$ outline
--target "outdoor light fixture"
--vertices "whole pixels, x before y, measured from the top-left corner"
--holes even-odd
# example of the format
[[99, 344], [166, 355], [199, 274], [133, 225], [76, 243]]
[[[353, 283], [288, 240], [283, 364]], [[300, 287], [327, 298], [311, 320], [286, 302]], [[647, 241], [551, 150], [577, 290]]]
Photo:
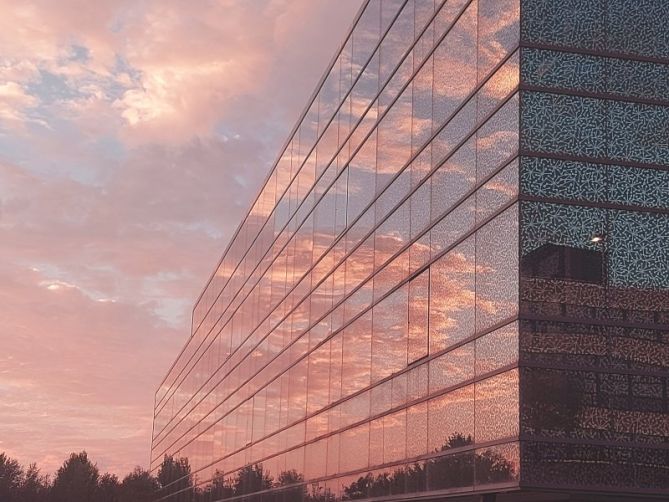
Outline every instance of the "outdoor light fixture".
[[600, 234], [596, 234], [591, 238], [591, 242], [594, 243], [598, 243], [603, 241], [604, 239], [604, 235]]

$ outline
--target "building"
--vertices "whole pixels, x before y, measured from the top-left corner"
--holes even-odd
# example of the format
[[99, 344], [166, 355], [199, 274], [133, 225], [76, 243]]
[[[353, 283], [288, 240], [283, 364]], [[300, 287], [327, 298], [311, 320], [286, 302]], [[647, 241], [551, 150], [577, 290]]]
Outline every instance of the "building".
[[151, 469], [169, 474], [161, 500], [327, 501], [354, 500], [599, 501], [668, 499], [669, 479], [669, 11], [665, 0], [370, 0], [362, 9], [193, 310], [193, 333], [157, 391]]

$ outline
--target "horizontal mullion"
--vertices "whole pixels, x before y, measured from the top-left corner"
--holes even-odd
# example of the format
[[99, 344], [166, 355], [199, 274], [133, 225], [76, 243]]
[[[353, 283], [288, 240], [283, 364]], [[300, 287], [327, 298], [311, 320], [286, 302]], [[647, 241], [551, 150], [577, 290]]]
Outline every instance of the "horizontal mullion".
[[[520, 318], [521, 321], [543, 321], [552, 323], [567, 324], [590, 325], [627, 328], [634, 329], [641, 329], [659, 331], [669, 331], [669, 324], [659, 323], [642, 323], [609, 319], [592, 319], [580, 317], [566, 316], [550, 316], [527, 313], [521, 313]], [[527, 301], [522, 299], [522, 286], [520, 302]], [[521, 276], [521, 286], [524, 279]]]
[[564, 154], [531, 150], [521, 148], [520, 153], [520, 157], [544, 158], [571, 162], [588, 163], [616, 167], [616, 166], [663, 171], [669, 171], [669, 166], [658, 164], [653, 164], [617, 159], [598, 157], [584, 156]]
[[571, 89], [567, 87], [560, 87], [548, 85], [527, 84], [521, 81], [520, 88], [523, 91], [538, 92], [550, 94], [566, 95], [570, 96], [588, 98], [628, 103], [649, 105], [665, 107], [669, 107], [669, 98], [665, 100], [627, 96], [611, 92], [595, 92], [576, 89]]
[[632, 204], [625, 204], [606, 202], [599, 202], [570, 198], [551, 197], [541, 196], [537, 196], [529, 194], [523, 194], [522, 191], [519, 195], [519, 201], [535, 202], [565, 205], [597, 208], [615, 210], [642, 212], [658, 214], [669, 215], [669, 209], [643, 206]]
[[669, 65], [669, 59], [665, 58], [659, 58], [655, 57], [624, 53], [616, 51], [599, 51], [571, 46], [538, 43], [523, 41], [521, 36], [520, 47], [525, 48], [555, 51], [555, 52], [572, 53], [606, 58], [617, 59], [632, 61], [646, 62]]

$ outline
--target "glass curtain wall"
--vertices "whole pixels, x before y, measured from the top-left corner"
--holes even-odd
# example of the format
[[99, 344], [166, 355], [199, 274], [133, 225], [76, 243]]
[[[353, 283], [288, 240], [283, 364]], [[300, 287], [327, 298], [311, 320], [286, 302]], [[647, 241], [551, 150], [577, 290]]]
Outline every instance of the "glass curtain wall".
[[240, 226], [193, 311], [193, 333], [157, 392], [150, 468], [167, 476], [161, 500], [352, 500], [429, 491], [444, 494], [518, 485], [519, 447], [518, 297], [519, 293], [519, 0], [372, 0], [367, 2], [295, 129], [244, 222]]

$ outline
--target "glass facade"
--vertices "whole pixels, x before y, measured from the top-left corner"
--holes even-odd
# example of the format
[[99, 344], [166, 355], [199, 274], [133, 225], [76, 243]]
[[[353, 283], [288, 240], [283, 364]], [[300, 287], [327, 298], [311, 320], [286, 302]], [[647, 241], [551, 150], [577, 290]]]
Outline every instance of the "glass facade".
[[628, 494], [631, 501], [654, 494], [664, 499], [669, 495], [669, 410], [667, 397], [669, 368], [669, 83], [669, 9], [665, 0], [619, 0], [573, 1], [522, 0], [520, 174], [520, 417], [522, 485], [530, 487], [573, 488]]
[[572, 489], [651, 496], [669, 488], [668, 410], [669, 330], [669, 14], [663, 0], [371, 0], [366, 2], [195, 306], [191, 336], [157, 391], [150, 469], [162, 475], [161, 501], [177, 502], [231, 500], [267, 502], [411, 499]]

